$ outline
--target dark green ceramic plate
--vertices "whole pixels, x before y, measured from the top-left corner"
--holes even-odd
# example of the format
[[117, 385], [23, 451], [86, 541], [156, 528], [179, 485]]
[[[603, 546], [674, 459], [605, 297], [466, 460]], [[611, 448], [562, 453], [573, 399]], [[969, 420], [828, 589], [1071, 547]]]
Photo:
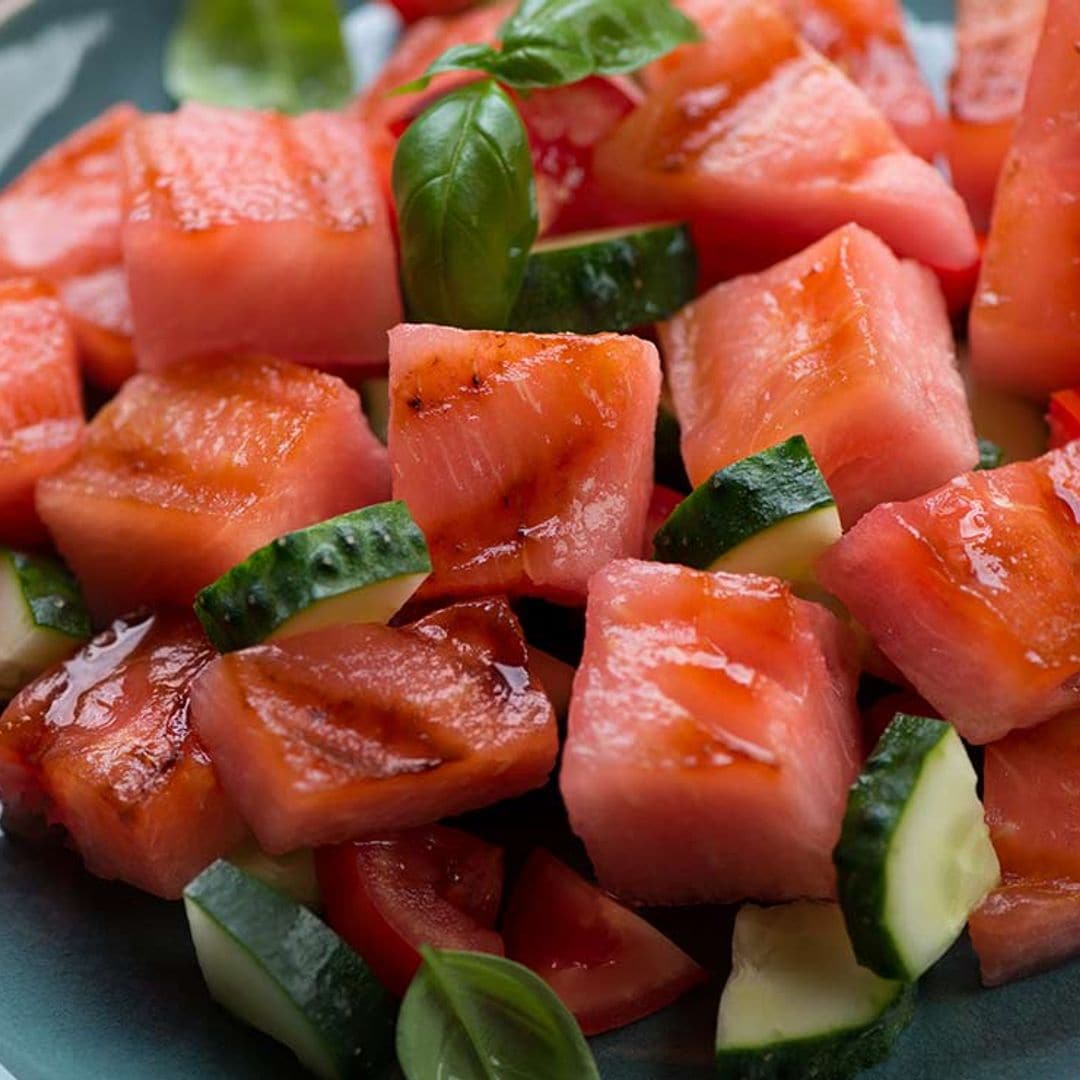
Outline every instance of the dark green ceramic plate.
[[[215, 1078], [264, 1080], [298, 1075], [294, 1061], [271, 1042], [236, 1023], [209, 1001], [196, 968], [181, 908], [88, 877], [65, 852], [42, 852], [0, 837], [0, 1062], [19, 1080], [189, 1080]], [[147, 108], [166, 107], [159, 74], [163, 39], [179, 5], [167, 0], [0, 0], [0, 183], [5, 182], [42, 150], [114, 101], [128, 98]], [[925, 978], [918, 1017], [887, 1065], [867, 1074], [868, 1080], [1064, 1080], [1080, 1076], [1080, 964], [995, 991], [980, 990], [973, 956], [965, 943]], [[707, 1077], [719, 982], [657, 1017], [594, 1042], [604, 1080], [690, 1080]], [[730, 915], [694, 912], [692, 927], [664, 927], [698, 942], [711, 936], [722, 958], [730, 932]], [[928, 64], [940, 74], [949, 64], [941, 49], [946, 34], [918, 34]], [[949, 0], [922, 0], [911, 7], [923, 18], [949, 19]]]

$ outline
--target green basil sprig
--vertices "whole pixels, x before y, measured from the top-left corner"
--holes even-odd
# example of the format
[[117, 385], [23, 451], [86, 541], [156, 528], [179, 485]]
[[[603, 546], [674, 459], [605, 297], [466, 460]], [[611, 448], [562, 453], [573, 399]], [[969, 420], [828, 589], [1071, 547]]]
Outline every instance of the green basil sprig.
[[546, 983], [526, 968], [503, 958], [485, 954], [437, 950], [424, 946], [420, 948], [424, 961], [403, 999], [397, 1027], [397, 1058], [408, 1080], [429, 1080], [433, 1077], [450, 1076], [464, 1080], [520, 1080], [523, 1076], [558, 1080], [600, 1080], [595, 1062], [576, 1022]]
[[460, 88], [440, 98], [408, 127], [400, 139], [394, 161], [392, 183], [401, 239], [402, 278], [410, 319], [472, 329], [500, 329], [505, 327], [523, 280], [529, 250], [537, 235], [538, 219], [530, 150], [526, 130], [509, 96], [496, 83], [486, 79]]
[[164, 78], [167, 89], [176, 100], [196, 100], [224, 106], [263, 108], [292, 113], [313, 109], [336, 109], [349, 99], [352, 77], [341, 29], [340, 13], [335, 0], [189, 0], [166, 50]]
[[635, 71], [684, 43], [700, 40], [701, 35], [695, 24], [666, 0], [523, 0], [514, 15], [502, 26], [500, 51], [485, 45], [460, 45], [449, 50], [433, 63], [423, 79], [405, 89], [423, 88], [432, 75], [451, 70], [482, 70], [507, 85], [523, 89], [559, 86], [577, 82], [591, 75], [613, 75]]

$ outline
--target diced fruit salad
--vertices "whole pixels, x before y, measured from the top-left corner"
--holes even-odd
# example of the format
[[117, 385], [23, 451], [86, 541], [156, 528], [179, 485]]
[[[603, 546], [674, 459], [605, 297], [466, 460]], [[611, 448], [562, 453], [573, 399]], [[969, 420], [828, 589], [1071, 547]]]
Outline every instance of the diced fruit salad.
[[[1074, 0], [963, 1], [948, 123], [912, 61], [899, 4], [811, 0], [393, 0], [406, 26], [380, 77], [354, 95], [336, 5], [328, 0], [277, 6], [191, 0], [168, 46], [164, 79], [180, 107], [157, 115], [120, 103], [70, 136], [0, 192], [0, 723], [0, 799], [8, 832], [62, 832], [90, 872], [183, 904], [208, 992], [323, 1078], [457, 1076], [597, 1077], [588, 1037], [637, 1022], [688, 994], [716, 1002], [715, 1075], [736, 1078], [849, 1077], [887, 1057], [917, 1008], [919, 980], [969, 928], [987, 986], [1026, 976], [1080, 954], [1080, 809], [1080, 180], [1071, 125], [1080, 88], [1080, 10]], [[729, 950], [721, 914], [678, 920], [659, 908], [737, 905]], [[955, 187], [932, 161], [947, 147]]]

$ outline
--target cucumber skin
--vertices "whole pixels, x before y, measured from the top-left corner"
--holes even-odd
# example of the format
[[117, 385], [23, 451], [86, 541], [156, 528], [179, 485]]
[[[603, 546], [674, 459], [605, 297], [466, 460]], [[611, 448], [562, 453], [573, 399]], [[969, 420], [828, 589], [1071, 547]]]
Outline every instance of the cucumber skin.
[[654, 437], [654, 482], [684, 494], [689, 494], [692, 490], [692, 485], [687, 474], [681, 454], [681, 431], [679, 423], [675, 415], [665, 403], [661, 402], [658, 411]]
[[688, 228], [683, 225], [647, 227], [579, 246], [534, 250], [527, 261], [523, 284], [507, 327], [511, 331], [542, 333], [569, 332], [586, 335], [604, 332], [622, 332], [665, 319], [690, 302], [696, 294], [697, 256]]
[[885, 872], [890, 844], [928, 756], [950, 731], [949, 725], [939, 720], [898, 713], [882, 736], [849, 793], [840, 839], [832, 855], [837, 873], [837, 894], [857, 961], [883, 978], [909, 981], [911, 976], [885, 922], [886, 880]]
[[88, 640], [92, 632], [91, 620], [77, 581], [67, 568], [57, 560], [41, 556], [25, 554], [11, 549], [0, 548], [0, 554], [9, 560], [35, 624], [78, 640]]
[[[763, 531], [763, 521], [770, 519], [771, 523], [835, 504], [833, 496], [820, 472], [803, 436], [796, 435], [782, 443], [720, 469], [695, 489], [675, 510], [658, 531], [654, 540], [654, 556], [658, 561], [681, 564], [706, 571], [724, 554]], [[776, 485], [779, 476], [785, 481], [782, 489]]]
[[258, 550], [197, 595], [194, 608], [212, 644], [222, 653], [259, 643], [300, 611], [315, 603], [382, 580], [372, 569], [378, 570], [391, 555], [402, 573], [430, 572], [431, 564], [425, 537], [402, 502], [391, 502], [363, 508], [281, 537]]
[[[286, 990], [323, 1037], [333, 1042], [332, 1054], [343, 1077], [386, 1077], [393, 1062], [396, 1003], [357, 954], [309, 910], [222, 859], [208, 867], [185, 888], [183, 896], [201, 908], [265, 969], [264, 956], [274, 957], [276, 982], [283, 968], [294, 976]], [[252, 920], [254, 905], [258, 904], [258, 920]]]
[[914, 1013], [917, 992], [914, 984], [903, 986], [895, 999], [875, 1021], [861, 1030], [838, 1033], [783, 1043], [768, 1051], [748, 1049], [717, 1050], [715, 1074], [723, 1080], [847, 1080], [887, 1058], [896, 1039], [909, 1024]]

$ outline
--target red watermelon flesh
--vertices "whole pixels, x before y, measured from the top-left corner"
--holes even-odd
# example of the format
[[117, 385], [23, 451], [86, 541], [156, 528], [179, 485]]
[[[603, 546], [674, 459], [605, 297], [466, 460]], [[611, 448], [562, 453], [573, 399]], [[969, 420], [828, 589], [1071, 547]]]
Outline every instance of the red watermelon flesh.
[[583, 602], [589, 576], [612, 558], [640, 553], [652, 482], [652, 437], [659, 395], [660, 371], [655, 347], [637, 338], [610, 334], [593, 336], [516, 334], [413, 325], [396, 328], [391, 336], [389, 444], [394, 497], [405, 501], [427, 537], [435, 571], [423, 589], [428, 596], [530, 594], [572, 602]]
[[1079, 441], [1034, 461], [961, 476], [934, 492], [908, 502], [883, 505], [872, 511], [822, 557], [817, 568], [822, 584], [837, 595], [913, 685], [969, 742], [986, 743], [1080, 707], [1080, 445]]
[[388, 497], [387, 455], [363, 419], [357, 395], [338, 379], [285, 362], [234, 357], [227, 362], [194, 361], [130, 379], [87, 428], [83, 447], [66, 467], [38, 485], [37, 506], [56, 543], [80, 579], [95, 615], [105, 619], [148, 603], [190, 604], [196, 591], [277, 535]]
[[591, 582], [584, 658], [575, 681], [560, 781], [573, 828], [584, 841], [602, 886], [635, 901], [670, 904], [831, 896], [835, 885], [831, 854], [838, 837], [848, 788], [857, 772], [860, 754], [853, 641], [837, 619], [822, 606], [797, 599], [779, 579], [700, 572], [672, 565], [621, 559], [598, 573]]
[[958, 0], [956, 7], [956, 61], [950, 83], [950, 125], [948, 159], [954, 184], [968, 205], [977, 228], [984, 231], [989, 223], [997, 179], [1013, 138], [1046, 11], [1046, 0]]
[[940, 270], [959, 271], [978, 261], [976, 239], [961, 199], [932, 166], [911, 153], [864, 94], [796, 33], [790, 21], [765, 0], [714, 1], [706, 42], [685, 47], [677, 53], [676, 68], [595, 150], [596, 181], [613, 214], [620, 220], [688, 220], [692, 225], [706, 283], [767, 267], [852, 220], [875, 232], [898, 253]]
[[1080, 954], [1080, 882], [1031, 879], [1007, 877], [1003, 884], [989, 895], [969, 919], [969, 934], [978, 957], [984, 985], [992, 987], [1054, 967]]
[[972, 373], [983, 383], [1037, 399], [1080, 382], [1080, 186], [1080, 142], [1076, 139], [1077, 103], [1080, 99], [1080, 65], [1075, 43], [1080, 39], [1080, 6], [1073, 0], [1050, 0], [1045, 26], [1012, 149], [1004, 165], [995, 200], [993, 217], [970, 321]]
[[720, 284], [660, 328], [665, 364], [681, 428], [683, 456], [692, 482], [700, 484], [715, 470], [799, 433], [805, 436], [834, 495], [846, 526], [883, 500], [915, 496], [976, 465], [978, 450], [955, 357], [953, 338], [939, 290], [927, 270], [896, 258], [874, 235], [850, 224], [770, 270]]
[[334, 627], [225, 655], [208, 668], [193, 690], [192, 723], [212, 754], [219, 776], [264, 849], [273, 853], [373, 836], [382, 832], [428, 824], [446, 816], [487, 805], [543, 785], [554, 763], [558, 741], [554, 714], [549, 701], [527, 670], [527, 656], [519, 625], [504, 600], [486, 600], [449, 608], [406, 627], [353, 624]]
[[130, 305], [122, 264], [121, 235], [123, 193], [121, 143], [139, 114], [131, 105], [116, 105], [47, 152], [0, 195], [0, 276], [30, 274], [51, 281], [72, 318], [87, 377], [105, 389], [114, 389], [134, 370]]
[[33, 505], [36, 481], [66, 464], [77, 451], [84, 426], [82, 394], [73, 335], [60, 306], [49, 287], [31, 279], [14, 279], [0, 283], [0, 543], [18, 546], [37, 545], [48, 538]]
[[215, 655], [192, 614], [160, 614], [120, 619], [71, 658], [24, 689], [0, 717], [0, 799], [17, 810], [40, 812], [65, 827], [90, 871], [100, 876], [119, 879], [166, 898], [177, 898], [191, 877], [242, 840], [245, 828], [220, 787], [206, 753], [188, 724], [188, 692], [192, 680]]
[[188, 104], [174, 114], [149, 116], [134, 126], [126, 145], [127, 210], [124, 245], [140, 368], [156, 371], [183, 359], [240, 352], [269, 354], [311, 365], [366, 365], [386, 359], [386, 332], [402, 317], [394, 245], [387, 206], [360, 124], [339, 114], [309, 113], [298, 117]]

